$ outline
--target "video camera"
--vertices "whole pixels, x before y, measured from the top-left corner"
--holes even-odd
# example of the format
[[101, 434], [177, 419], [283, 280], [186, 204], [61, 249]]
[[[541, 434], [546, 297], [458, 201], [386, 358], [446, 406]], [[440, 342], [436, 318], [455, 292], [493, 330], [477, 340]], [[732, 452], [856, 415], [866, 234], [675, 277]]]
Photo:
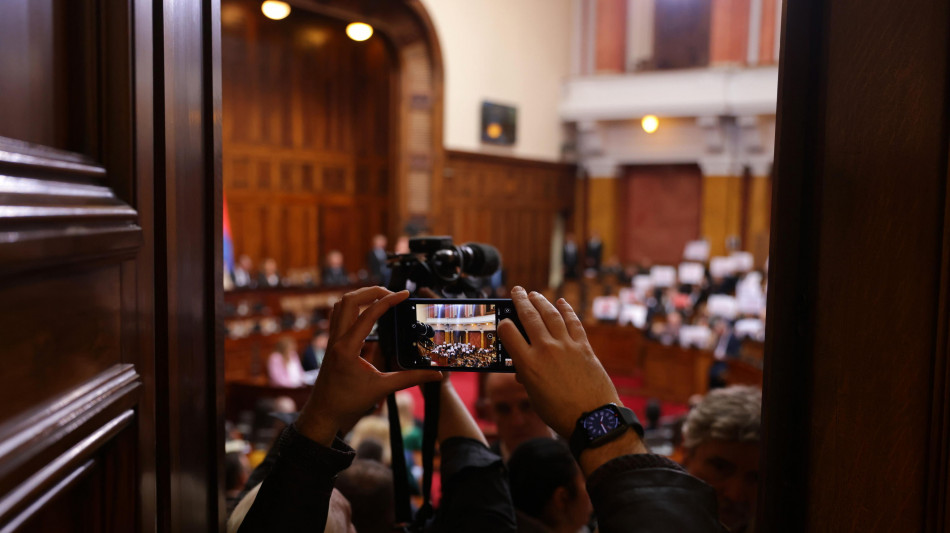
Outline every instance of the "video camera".
[[446, 298], [481, 298], [485, 278], [492, 276], [501, 266], [501, 256], [497, 249], [489, 245], [471, 242], [455, 246], [451, 236], [426, 236], [409, 239], [409, 254], [389, 254], [388, 263], [392, 273], [388, 289], [395, 291], [407, 289], [407, 282], [411, 282], [416, 288], [428, 288]]

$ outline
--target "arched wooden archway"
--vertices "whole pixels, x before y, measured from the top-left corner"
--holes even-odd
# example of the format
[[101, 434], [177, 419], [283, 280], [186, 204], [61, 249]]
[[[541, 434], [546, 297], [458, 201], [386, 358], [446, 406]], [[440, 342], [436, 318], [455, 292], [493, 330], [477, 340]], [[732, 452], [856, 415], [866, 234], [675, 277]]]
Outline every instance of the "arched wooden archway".
[[391, 177], [392, 200], [390, 226], [402, 230], [409, 222], [418, 227], [439, 228], [442, 214], [437, 198], [441, 198], [444, 160], [443, 135], [443, 69], [441, 48], [431, 20], [420, 0], [294, 0], [289, 3], [296, 7], [341, 20], [366, 22], [374, 27], [375, 34], [383, 37], [393, 52], [396, 70], [393, 74], [396, 81], [392, 105], [394, 130], [391, 136], [391, 155], [395, 170]]

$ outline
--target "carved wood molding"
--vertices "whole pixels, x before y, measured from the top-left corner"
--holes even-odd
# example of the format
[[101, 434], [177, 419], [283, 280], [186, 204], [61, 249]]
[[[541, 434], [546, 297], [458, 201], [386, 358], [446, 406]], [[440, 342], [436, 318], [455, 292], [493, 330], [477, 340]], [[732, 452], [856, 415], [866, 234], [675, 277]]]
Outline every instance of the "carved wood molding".
[[121, 431], [131, 424], [135, 416], [134, 411], [128, 409], [99, 427], [95, 431], [42, 468], [0, 499], [0, 524], [5, 530], [14, 530], [42, 511], [52, 501], [59, 495], [65, 493], [91, 471], [97, 461], [94, 456], [98, 449], [111, 440]]
[[0, 275], [41, 267], [86, 260], [97, 257], [131, 255], [143, 240], [136, 210], [118, 198], [112, 189], [102, 184], [107, 170], [85, 156], [20, 142], [0, 137]]
[[23, 414], [0, 425], [0, 494], [6, 494], [0, 501], [0, 523], [19, 501], [35, 497], [35, 489], [30, 489], [29, 494], [16, 491], [31, 484], [46, 486], [53, 481], [62, 478], [70, 468], [75, 468], [76, 460], [64, 461], [52, 471], [47, 471], [63, 457], [86, 458], [118, 432], [122, 427], [110, 429], [121, 417], [123, 426], [130, 422], [124, 418], [137, 401], [141, 382], [133, 365], [121, 364], [112, 367], [95, 378]]

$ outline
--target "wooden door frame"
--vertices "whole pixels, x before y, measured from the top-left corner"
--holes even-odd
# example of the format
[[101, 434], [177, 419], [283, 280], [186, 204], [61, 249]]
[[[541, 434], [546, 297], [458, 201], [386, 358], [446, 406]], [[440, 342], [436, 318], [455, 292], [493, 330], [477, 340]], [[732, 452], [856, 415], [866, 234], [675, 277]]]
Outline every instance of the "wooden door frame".
[[797, 0], [784, 5], [773, 191], [763, 416], [763, 456], [756, 529], [764, 531], [949, 531], [950, 425], [950, 187], [948, 181], [950, 46], [950, 8], [944, 4], [913, 0], [899, 4]]

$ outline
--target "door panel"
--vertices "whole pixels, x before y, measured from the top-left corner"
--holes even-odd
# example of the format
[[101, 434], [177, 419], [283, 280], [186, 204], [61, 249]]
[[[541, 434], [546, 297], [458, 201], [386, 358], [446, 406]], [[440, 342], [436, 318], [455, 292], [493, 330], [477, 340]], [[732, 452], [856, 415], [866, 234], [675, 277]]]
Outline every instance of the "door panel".
[[[137, 88], [133, 74], [133, 2], [10, 0], [0, 6], [0, 166], [0, 355], [3, 365], [0, 384], [0, 529], [30, 531], [129, 531], [139, 529], [143, 498], [140, 471], [153, 469], [151, 454], [140, 454], [139, 433], [154, 417], [142, 412], [143, 380], [154, 340], [139, 326], [152, 320], [154, 309], [135, 297], [141, 282], [151, 283], [152, 265], [142, 260], [145, 232], [133, 191], [142, 187], [139, 159], [151, 155], [151, 130], [146, 130], [141, 154], [134, 150], [132, 105], [137, 98], [150, 95], [150, 83]], [[148, 3], [140, 2], [147, 18], [151, 16]], [[143, 37], [138, 46], [150, 49], [151, 43]]]

